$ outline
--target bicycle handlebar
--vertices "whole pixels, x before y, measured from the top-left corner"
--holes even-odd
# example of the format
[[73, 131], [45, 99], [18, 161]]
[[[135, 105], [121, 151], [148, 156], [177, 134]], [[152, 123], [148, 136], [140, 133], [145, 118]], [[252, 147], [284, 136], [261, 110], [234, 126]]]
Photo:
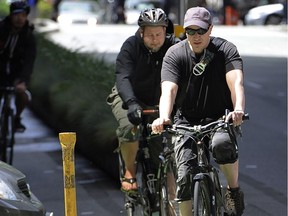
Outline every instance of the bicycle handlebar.
[[0, 92], [14, 92], [15, 91], [15, 87], [13, 86], [0, 86]]
[[[177, 132], [177, 129], [180, 129], [191, 132], [198, 132], [203, 133], [208, 132], [212, 130], [216, 130], [216, 129], [230, 125], [232, 125], [232, 123], [231, 122], [227, 122], [226, 123], [225, 118], [222, 118], [204, 125], [185, 126], [183, 125], [168, 125], [164, 127], [164, 128], [170, 132], [174, 133]], [[249, 120], [249, 114], [247, 113], [243, 115], [242, 120]]]
[[[232, 125], [232, 122], [225, 122], [225, 117], [227, 116], [229, 112], [226, 112], [227, 114], [226, 116], [223, 116], [223, 118], [217, 120], [209, 123], [205, 125], [183, 126], [185, 125], [164, 125], [164, 130], [174, 133], [176, 133], [178, 129], [180, 129], [191, 132], [197, 132], [204, 133], [213, 130], [215, 130], [226, 125]], [[245, 120], [249, 120], [249, 115], [250, 114], [246, 113], [242, 116], [242, 120], [245, 121]], [[150, 131], [152, 129], [152, 125], [151, 124], [147, 124], [147, 129], [148, 127]], [[159, 112], [158, 110], [155, 111]], [[149, 113], [148, 111], [147, 113]]]
[[[15, 93], [16, 89], [14, 86], [0, 86], [0, 92], [3, 93]], [[27, 94], [28, 100], [29, 101], [33, 100], [32, 99], [32, 96], [30, 91], [27, 89], [25, 91], [26, 96]]]

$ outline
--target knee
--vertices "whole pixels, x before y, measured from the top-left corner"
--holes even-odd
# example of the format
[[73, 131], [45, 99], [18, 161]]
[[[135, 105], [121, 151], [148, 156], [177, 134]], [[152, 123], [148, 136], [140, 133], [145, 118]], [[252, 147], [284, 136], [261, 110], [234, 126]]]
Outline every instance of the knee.
[[120, 143], [125, 142], [135, 142], [139, 140], [140, 132], [140, 131], [131, 124], [126, 124], [128, 125], [121, 125], [117, 128], [116, 133], [118, 138], [120, 142]]
[[238, 158], [238, 152], [236, 144], [232, 143], [230, 140], [222, 143], [216, 143], [212, 144], [212, 154], [214, 159], [216, 163], [221, 164], [234, 163]]
[[178, 177], [177, 183], [176, 196], [176, 200], [179, 202], [186, 201], [191, 199], [191, 181], [189, 176], [187, 175], [185, 176], [183, 176], [180, 180]]

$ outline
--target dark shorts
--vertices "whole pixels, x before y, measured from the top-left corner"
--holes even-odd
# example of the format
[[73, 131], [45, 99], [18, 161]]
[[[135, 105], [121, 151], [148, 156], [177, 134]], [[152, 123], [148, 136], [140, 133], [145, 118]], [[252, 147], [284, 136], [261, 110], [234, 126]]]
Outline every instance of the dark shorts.
[[[186, 135], [174, 136], [173, 140], [176, 162], [178, 172], [177, 187], [177, 200], [180, 201], [191, 200], [191, 188], [192, 186], [191, 181], [191, 177], [190, 172], [192, 175], [197, 173], [197, 170], [193, 169], [197, 162], [197, 154], [196, 143], [190, 138]], [[231, 140], [229, 135], [227, 131], [223, 130], [218, 130], [213, 136], [211, 140], [206, 140], [207, 148], [211, 144], [209, 148], [215, 161], [219, 164], [223, 164], [234, 163], [238, 158], [237, 142]], [[209, 151], [207, 149], [207, 155], [209, 155]]]

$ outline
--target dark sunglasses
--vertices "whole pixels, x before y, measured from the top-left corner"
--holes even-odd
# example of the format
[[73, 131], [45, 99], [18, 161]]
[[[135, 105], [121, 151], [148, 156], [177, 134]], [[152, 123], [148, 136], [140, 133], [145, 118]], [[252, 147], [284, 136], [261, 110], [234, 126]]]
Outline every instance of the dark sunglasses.
[[196, 29], [186, 28], [185, 30], [187, 34], [191, 36], [196, 34], [197, 33], [199, 35], [203, 35], [207, 33], [208, 29], [204, 29], [202, 28]]

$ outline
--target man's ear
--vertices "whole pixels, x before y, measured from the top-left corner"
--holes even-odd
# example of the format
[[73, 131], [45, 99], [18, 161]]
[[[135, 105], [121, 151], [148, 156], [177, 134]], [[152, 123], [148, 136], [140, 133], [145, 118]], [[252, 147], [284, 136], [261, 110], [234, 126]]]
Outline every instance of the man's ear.
[[143, 38], [143, 34], [144, 32], [143, 28], [141, 28], [139, 29], [140, 33], [140, 37]]

